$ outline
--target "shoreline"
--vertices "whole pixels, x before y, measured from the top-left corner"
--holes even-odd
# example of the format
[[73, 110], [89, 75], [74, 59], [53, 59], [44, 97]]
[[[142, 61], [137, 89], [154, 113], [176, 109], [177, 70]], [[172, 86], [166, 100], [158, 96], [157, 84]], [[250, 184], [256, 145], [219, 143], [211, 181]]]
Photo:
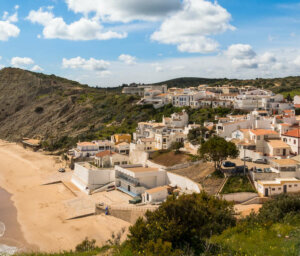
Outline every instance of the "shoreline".
[[26, 243], [30, 246], [29, 250], [33, 251], [54, 252], [58, 252], [66, 250], [72, 250], [87, 237], [96, 240], [99, 246], [104, 245], [108, 239], [110, 239], [113, 232], [117, 232], [123, 228], [128, 228], [131, 224], [115, 218], [111, 216], [98, 215], [74, 220], [66, 220], [66, 209], [65, 202], [76, 198], [63, 184], [59, 184], [47, 186], [41, 186], [47, 177], [57, 174], [57, 170], [61, 167], [57, 157], [47, 156], [42, 153], [29, 151], [14, 143], [5, 142], [0, 140], [0, 187], [12, 195], [10, 198], [16, 209], [17, 220], [19, 224]]
[[7, 191], [0, 187], [0, 226], [0, 254], [4, 252], [5, 254], [7, 251], [12, 252], [20, 251], [19, 252], [31, 250], [34, 248], [27, 243], [22, 232], [20, 224], [17, 219], [17, 210], [11, 198], [12, 195], [7, 192]]

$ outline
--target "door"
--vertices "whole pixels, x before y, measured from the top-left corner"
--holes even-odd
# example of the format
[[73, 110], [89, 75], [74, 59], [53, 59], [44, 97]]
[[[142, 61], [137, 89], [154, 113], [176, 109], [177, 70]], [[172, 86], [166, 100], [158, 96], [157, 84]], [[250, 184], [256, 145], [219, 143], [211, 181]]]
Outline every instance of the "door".
[[268, 188], [265, 188], [265, 196], [268, 197], [268, 192], [269, 192]]
[[128, 185], [128, 190], [130, 193], [131, 190], [130, 185]]
[[283, 149], [283, 156], [287, 155], [286, 154], [286, 149]]
[[287, 185], [284, 185], [283, 188], [283, 192], [286, 193], [287, 193]]

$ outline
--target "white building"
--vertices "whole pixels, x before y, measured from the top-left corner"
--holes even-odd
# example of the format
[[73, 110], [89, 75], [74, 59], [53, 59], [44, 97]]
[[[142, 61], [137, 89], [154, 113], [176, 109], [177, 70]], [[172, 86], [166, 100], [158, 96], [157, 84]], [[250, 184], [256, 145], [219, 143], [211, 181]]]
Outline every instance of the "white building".
[[288, 131], [281, 136], [283, 141], [288, 144], [291, 148], [292, 153], [296, 155], [299, 155], [300, 153], [300, 128], [299, 128]]
[[71, 182], [75, 185], [81, 190], [89, 194], [95, 190], [101, 188], [106, 185], [115, 181], [115, 173], [114, 168], [103, 168], [101, 169], [94, 166], [86, 162], [82, 162], [80, 163], [75, 163], [75, 166], [74, 171], [72, 175]]
[[111, 142], [107, 140], [103, 140], [105, 141], [99, 141], [85, 142], [81, 142], [77, 143], [77, 147], [69, 151], [71, 154], [75, 156], [75, 158], [82, 157], [90, 157], [94, 156], [99, 152], [105, 151], [108, 150], [114, 150], [114, 143]]
[[142, 201], [145, 203], [152, 203], [161, 202], [167, 199], [168, 195], [168, 190], [167, 186], [161, 186], [159, 187], [158, 187], [146, 190], [145, 192], [142, 196]]
[[115, 181], [117, 189], [118, 189], [134, 197], [142, 195], [146, 190], [161, 186], [166, 185], [166, 171], [162, 169], [139, 166], [139, 165], [128, 166], [124, 167], [118, 166], [115, 167]]

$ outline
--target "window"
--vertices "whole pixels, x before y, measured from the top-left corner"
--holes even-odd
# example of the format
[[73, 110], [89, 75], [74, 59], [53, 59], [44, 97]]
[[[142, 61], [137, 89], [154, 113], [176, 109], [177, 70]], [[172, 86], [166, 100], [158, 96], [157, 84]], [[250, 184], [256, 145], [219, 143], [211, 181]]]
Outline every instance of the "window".
[[299, 185], [295, 184], [294, 183], [294, 187], [297, 187]]
[[281, 187], [279, 187], [278, 190], [281, 190]]
[[291, 186], [293, 185], [289, 185], [289, 188], [293, 187]]
[[127, 161], [122, 161], [122, 165], [127, 165]]
[[257, 140], [260, 140], [260, 136], [257, 136]]
[[113, 164], [117, 165], [120, 165], [120, 162], [116, 162]]
[[272, 188], [272, 191], [275, 191], [275, 188]]
[[296, 140], [294, 140], [294, 144], [296, 144]]

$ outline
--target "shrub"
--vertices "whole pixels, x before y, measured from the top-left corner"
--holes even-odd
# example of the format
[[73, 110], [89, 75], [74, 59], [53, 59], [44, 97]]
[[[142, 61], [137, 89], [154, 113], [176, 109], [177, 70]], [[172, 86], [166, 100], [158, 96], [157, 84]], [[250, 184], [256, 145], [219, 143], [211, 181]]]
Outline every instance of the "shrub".
[[43, 107], [36, 107], [35, 110], [36, 113], [39, 114], [43, 113], [44, 110]]

